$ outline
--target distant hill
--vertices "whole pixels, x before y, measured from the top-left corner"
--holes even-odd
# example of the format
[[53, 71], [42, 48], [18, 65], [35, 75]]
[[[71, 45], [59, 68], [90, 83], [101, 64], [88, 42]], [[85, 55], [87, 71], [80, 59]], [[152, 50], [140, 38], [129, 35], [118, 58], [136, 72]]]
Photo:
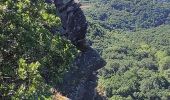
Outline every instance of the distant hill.
[[114, 29], [132, 30], [132, 31], [143, 28], [147, 29], [148, 28], [155, 27], [159, 26], [163, 24], [170, 24], [170, 0], [91, 0], [93, 1], [88, 0], [84, 0], [81, 2], [88, 2], [92, 4], [93, 2], [93, 7], [88, 8], [90, 9], [85, 9], [86, 16], [92, 21], [95, 22], [97, 22], [102, 26], [107, 29], [113, 30]]

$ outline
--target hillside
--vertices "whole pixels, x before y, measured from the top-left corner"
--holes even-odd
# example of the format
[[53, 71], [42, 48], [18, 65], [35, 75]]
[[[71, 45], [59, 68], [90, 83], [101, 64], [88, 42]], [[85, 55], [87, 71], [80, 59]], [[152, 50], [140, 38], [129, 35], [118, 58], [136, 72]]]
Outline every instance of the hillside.
[[[61, 98], [59, 99], [77, 98], [81, 97], [85, 100], [88, 98], [97, 98], [93, 100], [170, 100], [170, 0], [80, 0], [83, 4], [82, 8], [87, 19], [89, 26], [87, 36], [89, 43], [93, 48], [89, 47], [88, 50], [83, 52], [79, 50], [68, 40], [59, 35], [63, 31], [60, 31], [62, 22], [54, 4], [48, 4], [44, 2], [52, 0], [1, 0], [0, 3], [0, 100], [51, 100]], [[96, 86], [97, 91], [93, 91]], [[105, 66], [105, 60], [107, 64]], [[74, 99], [78, 100], [82, 99]]]
[[155, 27], [159, 26], [163, 24], [170, 24], [170, 4], [168, 0], [93, 0], [89, 0], [90, 3], [88, 4], [93, 4], [93, 7], [90, 8], [86, 10], [86, 14], [90, 21], [96, 22], [98, 23], [105, 28], [110, 30], [117, 29], [130, 30], [132, 31], [137, 30], [143, 28], [147, 29], [148, 28]]
[[168, 0], [123, 0], [96, 0], [96, 2], [88, 1], [95, 6], [85, 9], [85, 13], [89, 21], [89, 32], [88, 36], [91, 41], [92, 45], [97, 49], [106, 61], [107, 65], [99, 71], [98, 90], [103, 94], [110, 100], [169, 100], [170, 94], [169, 96], [170, 78], [170, 25], [169, 21], [170, 8]]
[[170, 26], [159, 26], [161, 27], [134, 32], [128, 33], [130, 32], [124, 32], [122, 33], [113, 31], [106, 34], [102, 37], [95, 40], [93, 46], [97, 48], [101, 53], [104, 59], [106, 60], [107, 64], [104, 68], [99, 71], [99, 79], [98, 86], [103, 87], [106, 92], [106, 96], [111, 100], [148, 100], [154, 100], [158, 97], [158, 100], [168, 100], [170, 91], [169, 92], [170, 80], [170, 71], [169, 67], [170, 61], [170, 30]]

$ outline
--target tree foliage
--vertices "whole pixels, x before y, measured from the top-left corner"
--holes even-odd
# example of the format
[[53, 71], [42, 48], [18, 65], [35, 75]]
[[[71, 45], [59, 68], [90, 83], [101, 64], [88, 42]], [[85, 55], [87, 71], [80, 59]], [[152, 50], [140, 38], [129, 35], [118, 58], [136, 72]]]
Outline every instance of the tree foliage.
[[58, 28], [60, 25], [60, 19], [56, 15], [54, 5], [48, 5], [42, 0], [1, 0], [0, 3], [0, 96], [4, 99], [31, 99], [29, 100], [50, 98], [50, 94], [49, 89], [57, 83], [62, 81], [62, 77], [64, 73], [69, 69], [68, 65], [72, 60], [77, 51], [70, 43], [71, 42], [61, 39], [61, 37], [56, 34], [53, 35], [50, 30], [45, 27], [45, 26]]
[[155, 27], [159, 26], [163, 24], [170, 24], [170, 5], [169, 7], [170, 2], [167, 0], [93, 0], [96, 1], [89, 4], [93, 6], [94, 7], [90, 7], [90, 8], [86, 10], [86, 14], [89, 19], [98, 23], [105, 28], [110, 30], [117, 29], [129, 30], [134, 31], [142, 28], [146, 29], [148, 28]]
[[[112, 31], [105, 34], [101, 37], [94, 39], [94, 41], [93, 46], [101, 49], [98, 49], [107, 63], [107, 65], [99, 71], [99, 80], [98, 84], [105, 89], [107, 97], [111, 100], [133, 100], [131, 99], [138, 100], [168, 100], [170, 96], [169, 86], [170, 87], [169, 67], [170, 60], [169, 56], [170, 54], [169, 50], [170, 46], [169, 30], [170, 26], [163, 25], [159, 27], [150, 29], [133, 32], [122, 32]], [[161, 41], [166, 40], [166, 43]]]

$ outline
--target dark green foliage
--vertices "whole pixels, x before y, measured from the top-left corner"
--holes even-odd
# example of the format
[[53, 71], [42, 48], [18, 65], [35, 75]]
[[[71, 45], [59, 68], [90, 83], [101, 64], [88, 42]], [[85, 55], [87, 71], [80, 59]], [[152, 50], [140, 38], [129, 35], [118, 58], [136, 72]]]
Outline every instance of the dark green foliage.
[[89, 8], [86, 13], [86, 15], [92, 19], [89, 20], [96, 21], [105, 28], [108, 29], [112, 30], [114, 29], [133, 30], [131, 31], [137, 30], [141, 28], [148, 28], [155, 27], [159, 26], [163, 24], [170, 24], [170, 2], [166, 0], [164, 0], [168, 2], [164, 2], [153, 0], [95, 0], [95, 2], [91, 4], [94, 7]]
[[169, 16], [170, 8], [168, 0], [161, 1], [145, 0], [96, 0], [96, 2], [92, 3], [94, 6], [86, 10], [86, 14], [90, 24], [89, 31], [89, 38], [93, 40], [92, 42], [93, 46], [97, 49], [106, 61], [107, 65], [99, 71], [99, 87], [103, 87], [109, 100], [169, 100], [170, 96], [170, 89], [169, 91], [170, 83], [170, 63], [169, 59], [170, 53], [170, 31], [169, 20]]
[[[170, 94], [170, 34], [170, 11], [169, 0], [82, 0], [87, 4], [91, 3], [91, 7], [85, 10], [86, 15], [89, 22], [88, 36], [92, 41], [93, 47], [96, 48], [107, 62], [107, 65], [99, 71], [99, 86], [104, 89], [109, 100], [170, 100]], [[52, 86], [59, 82], [62, 82], [62, 75], [69, 69], [68, 66], [76, 54], [77, 50], [67, 41], [62, 39], [57, 35], [52, 35], [48, 29], [46, 29], [45, 25], [57, 28], [60, 26], [60, 19], [55, 16], [55, 12], [54, 5], [47, 5], [41, 0], [1, 0], [0, 3], [0, 96], [4, 99], [28, 99], [32, 100], [39, 99], [46, 100], [51, 99], [51, 94], [49, 90]], [[135, 31], [136, 32], [130, 32], [129, 30]], [[123, 30], [127, 30], [129, 31], [121, 31]]]
[[[169, 32], [170, 26], [161, 26], [157, 28], [154, 28], [146, 30], [133, 32], [121, 32], [123, 33], [113, 31], [109, 32], [98, 38], [94, 40], [93, 46], [97, 48], [100, 46], [103, 58], [107, 61], [107, 65], [99, 71], [99, 85], [104, 87], [106, 91], [107, 97], [111, 100], [133, 100], [131, 99], [140, 100], [153, 100], [157, 99], [168, 100], [170, 93], [169, 89], [170, 85], [169, 68], [170, 68], [169, 63], [170, 63], [169, 59], [170, 53], [169, 55], [170, 41], [170, 30]], [[161, 41], [166, 40], [165, 43]]]

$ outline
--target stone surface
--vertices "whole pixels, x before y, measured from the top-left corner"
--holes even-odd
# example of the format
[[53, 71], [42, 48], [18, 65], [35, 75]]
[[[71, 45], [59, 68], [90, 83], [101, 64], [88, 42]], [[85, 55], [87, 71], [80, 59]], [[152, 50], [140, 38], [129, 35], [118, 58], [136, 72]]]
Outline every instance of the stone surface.
[[70, 67], [71, 67], [70, 71], [65, 74], [63, 83], [56, 86], [57, 90], [63, 91], [61, 92], [68, 97], [73, 100], [94, 100], [95, 92], [95, 87], [97, 86], [97, 82], [96, 71], [101, 68], [105, 66], [106, 63], [94, 49], [90, 48], [85, 52], [81, 52], [76, 58], [73, 63]]
[[74, 1], [76, 0], [69, 0], [69, 2], [65, 3], [64, 4], [63, 0], [54, 0], [54, 2], [60, 18], [61, 20], [62, 26], [65, 31], [63, 34], [67, 37], [66, 38], [70, 40], [73, 45], [74, 45], [81, 51], [75, 59], [71, 66], [70, 65], [70, 70], [66, 73], [63, 79], [63, 83], [59, 84], [56, 85], [56, 89], [60, 92], [65, 96], [66, 96], [72, 100], [94, 100], [96, 94], [95, 89], [97, 85], [97, 82], [96, 71], [101, 68], [105, 66], [106, 62], [101, 58], [97, 51], [92, 48], [87, 44], [85, 35], [87, 32], [87, 22], [83, 12], [81, 9], [79, 4]]
[[54, 0], [55, 5], [59, 16], [61, 20], [63, 31], [64, 29], [63, 36], [64, 36], [69, 40], [70, 40], [72, 44], [76, 46], [78, 50], [84, 51], [83, 49], [87, 47], [86, 43], [88, 43], [85, 40], [88, 26], [85, 15], [84, 14], [80, 7], [80, 4], [78, 3], [74, 0], [70, 0], [66, 3], [63, 2], [63, 0]]

